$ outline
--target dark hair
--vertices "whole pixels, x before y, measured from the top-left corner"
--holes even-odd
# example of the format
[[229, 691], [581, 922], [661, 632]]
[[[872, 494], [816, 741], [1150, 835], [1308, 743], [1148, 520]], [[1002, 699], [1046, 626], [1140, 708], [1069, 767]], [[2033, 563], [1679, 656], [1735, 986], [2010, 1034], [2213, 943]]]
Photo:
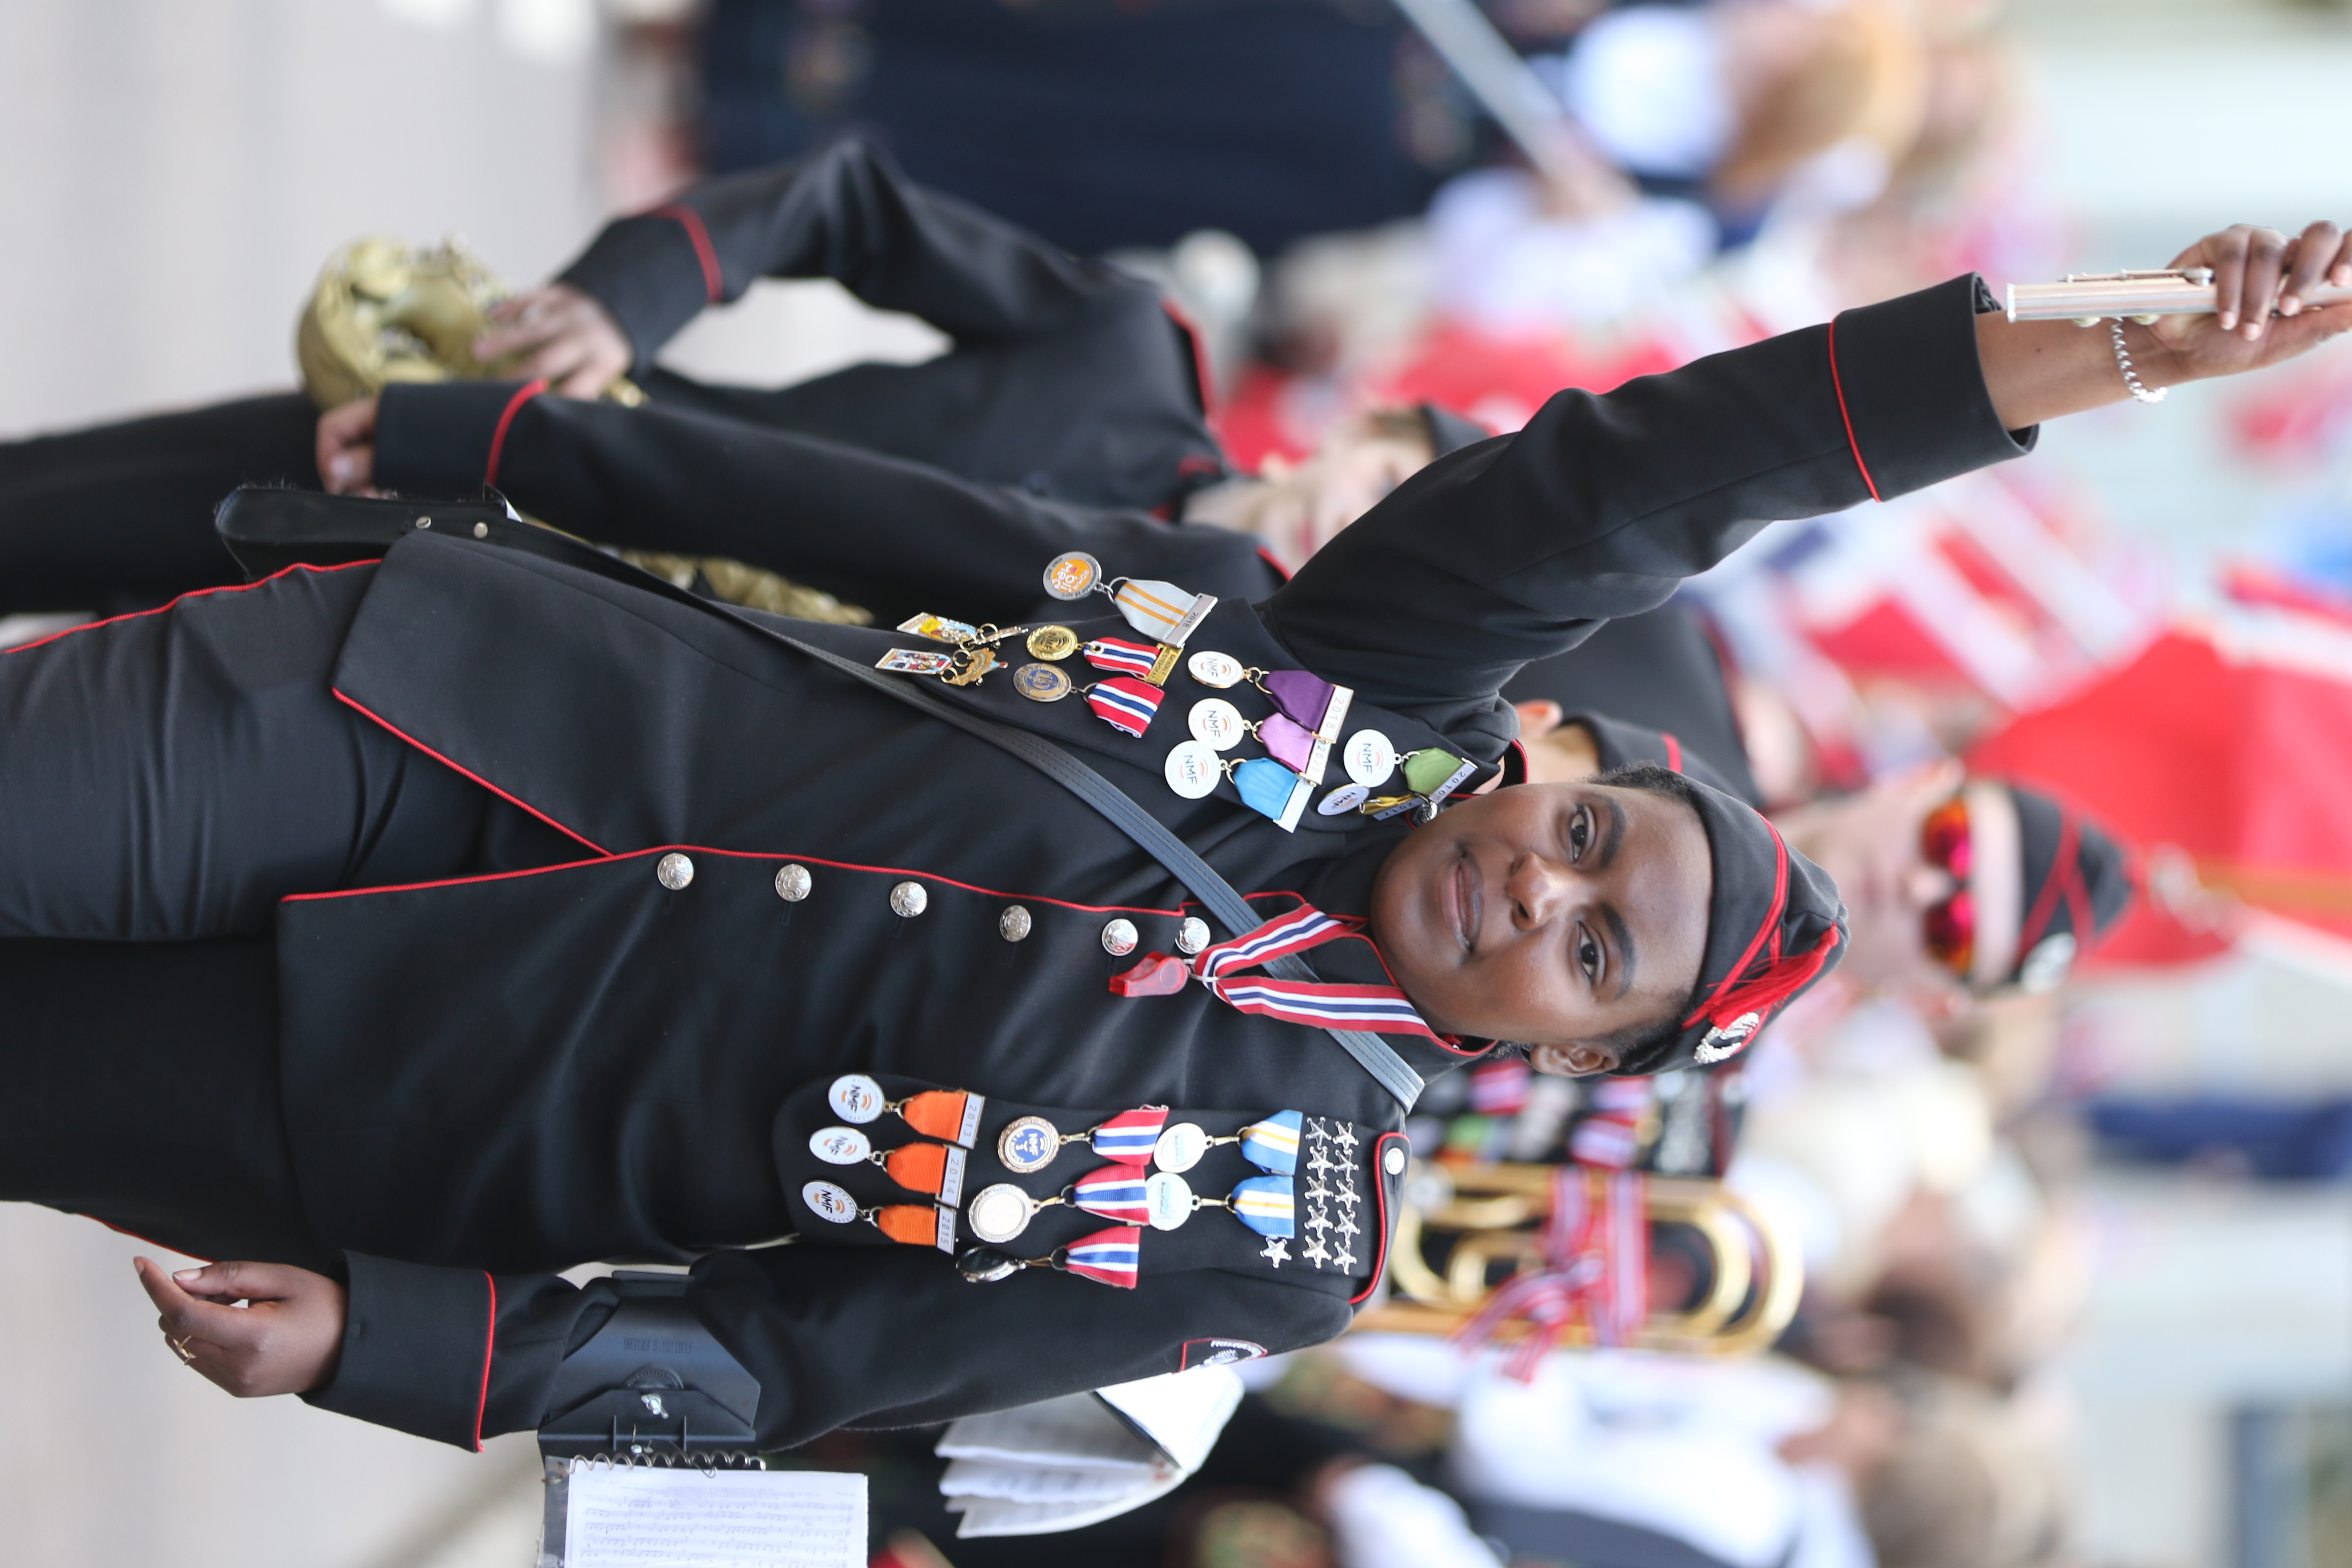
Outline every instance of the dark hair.
[[[1664, 1016], [1627, 1026], [1584, 1042], [1613, 1052], [1618, 1064], [1609, 1077], [1646, 1077], [1662, 1069], [1680, 1041], [1687, 1005], [1679, 1005]], [[1643, 763], [1609, 769], [1589, 781], [1596, 784], [1643, 791], [1677, 801], [1697, 816], [1699, 810], [1696, 788], [1685, 775], [1655, 763]]]

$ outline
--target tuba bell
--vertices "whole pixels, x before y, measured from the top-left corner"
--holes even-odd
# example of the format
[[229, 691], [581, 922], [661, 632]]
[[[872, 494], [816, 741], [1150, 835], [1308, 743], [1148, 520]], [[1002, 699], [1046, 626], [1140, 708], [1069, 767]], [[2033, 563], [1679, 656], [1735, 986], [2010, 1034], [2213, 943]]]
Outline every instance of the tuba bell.
[[[1416, 1161], [1406, 1180], [1389, 1265], [1391, 1294], [1357, 1318], [1357, 1330], [1453, 1335], [1469, 1326], [1511, 1281], [1546, 1268], [1541, 1234], [1549, 1219], [1559, 1166], [1506, 1163], [1451, 1166]], [[1713, 1267], [1700, 1297], [1675, 1311], [1651, 1310], [1625, 1339], [1633, 1347], [1725, 1356], [1758, 1352], [1770, 1345], [1793, 1319], [1803, 1287], [1803, 1264], [1794, 1240], [1750, 1203], [1716, 1180], [1642, 1177], [1642, 1199], [1649, 1226], [1677, 1225], [1696, 1234]], [[1559, 1336], [1563, 1346], [1596, 1343], [1590, 1322], [1571, 1322]], [[1510, 1344], [1529, 1331], [1523, 1321], [1504, 1321], [1494, 1338]], [[1613, 1260], [1616, 1267], [1646, 1267], [1643, 1256]]]

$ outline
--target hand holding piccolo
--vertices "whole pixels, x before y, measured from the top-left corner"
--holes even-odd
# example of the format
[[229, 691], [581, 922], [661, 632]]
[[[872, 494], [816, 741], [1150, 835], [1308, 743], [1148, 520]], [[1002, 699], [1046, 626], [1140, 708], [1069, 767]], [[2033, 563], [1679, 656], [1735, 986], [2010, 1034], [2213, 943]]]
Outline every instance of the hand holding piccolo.
[[[2011, 430], [2132, 396], [2153, 403], [2171, 385], [2260, 370], [2284, 363], [2352, 328], [2352, 243], [2336, 225], [2322, 221], [2294, 236], [2242, 225], [2209, 235], [2180, 252], [2161, 273], [2125, 273], [2011, 289], [2011, 310], [1977, 318], [1978, 349], [1996, 412]], [[2074, 331], [2069, 322], [2095, 323], [2111, 322], [2105, 333]]]
[[[2110, 318], [2149, 323], [2160, 317], [2216, 313], [2218, 291], [2212, 269], [2201, 267], [2163, 270], [2070, 275], [2059, 283], [2009, 285], [2005, 311], [2011, 321], [2071, 320], [2087, 328]], [[2314, 287], [2299, 298], [2305, 307], [2352, 302], [2352, 286], [2327, 283]]]

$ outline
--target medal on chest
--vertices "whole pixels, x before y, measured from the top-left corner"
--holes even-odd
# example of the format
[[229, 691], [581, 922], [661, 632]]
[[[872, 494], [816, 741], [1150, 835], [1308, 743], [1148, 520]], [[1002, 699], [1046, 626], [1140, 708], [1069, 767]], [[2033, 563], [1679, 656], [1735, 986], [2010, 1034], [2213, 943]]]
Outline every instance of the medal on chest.
[[1163, 581], [1121, 578], [1106, 580], [1099, 561], [1085, 552], [1069, 552], [1053, 559], [1044, 573], [1044, 588], [1050, 596], [1068, 603], [1097, 592], [1110, 597], [1130, 626], [1158, 643], [1180, 649], [1218, 602], [1214, 595], [1192, 594]]
[[985, 1104], [985, 1096], [961, 1090], [925, 1090], [897, 1102], [888, 1101], [876, 1080], [863, 1074], [847, 1074], [836, 1079], [828, 1089], [827, 1104], [843, 1121], [857, 1126], [868, 1125], [886, 1113], [897, 1115], [917, 1133], [966, 1149], [971, 1148]]
[[933, 1196], [952, 1207], [961, 1202], [969, 1151], [939, 1142], [915, 1142], [887, 1151], [874, 1150], [866, 1134], [855, 1127], [825, 1127], [810, 1137], [811, 1153], [828, 1163], [838, 1165], [870, 1163], [879, 1166], [898, 1186]]
[[891, 1240], [899, 1244], [929, 1247], [952, 1254], [956, 1247], [956, 1209], [936, 1205], [890, 1205], [861, 1208], [848, 1191], [831, 1182], [812, 1181], [803, 1184], [802, 1194], [804, 1205], [821, 1219], [839, 1225], [871, 1224]]
[[1356, 809], [1378, 821], [1412, 810], [1417, 822], [1432, 821], [1444, 801], [1475, 772], [1475, 764], [1441, 748], [1425, 748], [1405, 754], [1402, 760], [1407, 794], [1391, 795], [1375, 795], [1362, 802]]
[[[877, 669], [935, 678], [953, 686], [974, 686], [1003, 662], [997, 645], [1024, 632], [1027, 628], [982, 626], [921, 613], [902, 622], [897, 629], [948, 645], [948, 651], [923, 649], [891, 649], [876, 662]], [[1030, 637], [1033, 644], [1046, 633], [1058, 630], [1069, 637], [1066, 628], [1043, 628]]]

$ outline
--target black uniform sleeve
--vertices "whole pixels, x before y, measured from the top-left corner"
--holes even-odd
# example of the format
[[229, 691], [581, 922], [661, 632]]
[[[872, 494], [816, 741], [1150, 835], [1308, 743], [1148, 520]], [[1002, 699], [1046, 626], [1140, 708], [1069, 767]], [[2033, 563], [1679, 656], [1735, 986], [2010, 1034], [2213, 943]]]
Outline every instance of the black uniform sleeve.
[[1266, 606], [1269, 625], [1307, 668], [1459, 736], [1486, 735], [1497, 755], [1512, 729], [1495, 695], [1521, 665], [1572, 647], [1597, 622], [1658, 605], [1682, 578], [1707, 569], [1771, 521], [1812, 516], [1906, 492], [2030, 450], [2035, 433], [2003, 430], [1982, 380], [1973, 327], [1981, 284], [1969, 276], [1597, 395], [1571, 389], [1553, 396], [1522, 431], [1459, 450], [1414, 476], [1316, 556]]
[[[1182, 1369], [1186, 1342], [1244, 1340], [1272, 1353], [1325, 1341], [1344, 1330], [1352, 1316], [1340, 1280], [1259, 1278], [1213, 1270], [1148, 1276], [1130, 1292], [1037, 1269], [992, 1285], [971, 1285], [928, 1251], [802, 1247], [716, 1254], [695, 1266], [687, 1300], [761, 1386], [756, 1426], [762, 1448], [792, 1447], [839, 1426], [897, 1426], [940, 1421]], [[557, 1276], [500, 1276], [351, 1256], [347, 1325], [335, 1379], [304, 1398], [319, 1407], [468, 1448], [501, 1432], [537, 1427], [559, 1363], [601, 1322], [614, 1298], [600, 1280], [577, 1289]]]
[[714, 179], [649, 212], [614, 222], [560, 277], [602, 301], [632, 341], [640, 368], [707, 304], [736, 300], [759, 278], [832, 278], [873, 307], [917, 314], [961, 342], [1003, 342], [1063, 331], [1106, 301], [1157, 295], [1151, 286], [1093, 261], [1081, 260], [1010, 224], [905, 180], [880, 152], [852, 137], [796, 163]]
[[602, 543], [746, 561], [870, 607], [909, 602], [969, 619], [1017, 619], [1040, 602], [1043, 567], [1064, 551], [1087, 550], [1131, 576], [1166, 576], [1197, 591], [1256, 598], [1281, 581], [1247, 535], [1202, 525], [1167, 524], [1141, 512], [1060, 503], [1013, 487], [973, 482], [930, 466], [811, 436], [676, 410], [520, 394], [514, 383], [476, 383], [387, 388], [379, 414], [377, 483], [420, 497], [471, 494], [488, 479], [527, 513]]

